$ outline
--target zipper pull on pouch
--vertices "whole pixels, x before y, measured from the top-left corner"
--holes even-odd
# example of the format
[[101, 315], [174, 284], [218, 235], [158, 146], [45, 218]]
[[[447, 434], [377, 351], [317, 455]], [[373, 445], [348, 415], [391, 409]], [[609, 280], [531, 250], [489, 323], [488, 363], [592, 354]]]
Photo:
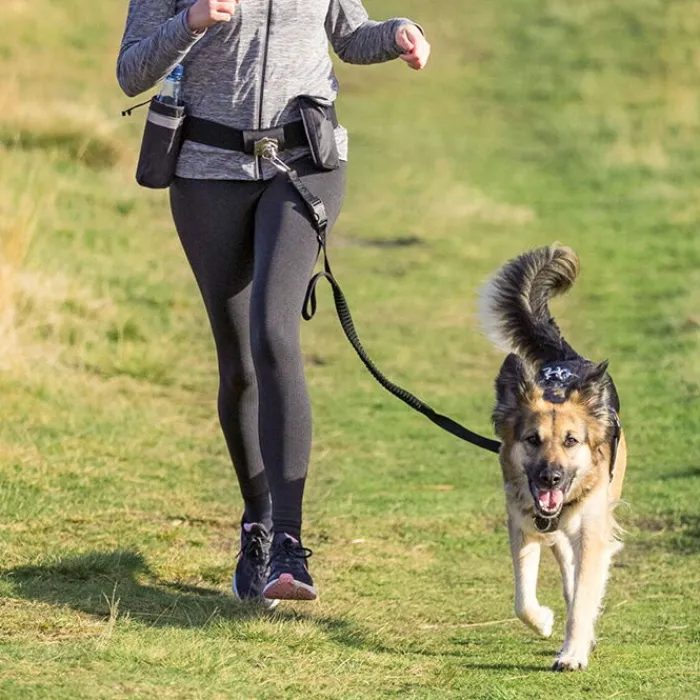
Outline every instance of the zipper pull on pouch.
[[150, 103], [152, 98], [150, 99], [121, 111], [121, 116], [131, 116], [133, 111], [142, 107]]

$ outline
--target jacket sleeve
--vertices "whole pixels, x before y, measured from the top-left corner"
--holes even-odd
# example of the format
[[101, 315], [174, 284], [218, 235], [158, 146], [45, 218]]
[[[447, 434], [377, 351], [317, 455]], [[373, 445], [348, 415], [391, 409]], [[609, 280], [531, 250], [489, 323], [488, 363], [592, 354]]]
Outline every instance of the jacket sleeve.
[[151, 88], [160, 80], [165, 77], [176, 64], [180, 63], [191, 48], [205, 33], [197, 34], [190, 29], [187, 23], [187, 9], [174, 15], [174, 0], [130, 0], [125, 29], [117, 62], [117, 78], [120, 86], [127, 95], [132, 97]]
[[406, 18], [398, 18], [380, 22], [370, 20], [361, 0], [331, 0], [326, 20], [326, 32], [336, 54], [345, 62], [357, 64], [379, 63], [397, 58], [402, 52], [395, 40], [395, 33], [402, 24], [415, 24]]

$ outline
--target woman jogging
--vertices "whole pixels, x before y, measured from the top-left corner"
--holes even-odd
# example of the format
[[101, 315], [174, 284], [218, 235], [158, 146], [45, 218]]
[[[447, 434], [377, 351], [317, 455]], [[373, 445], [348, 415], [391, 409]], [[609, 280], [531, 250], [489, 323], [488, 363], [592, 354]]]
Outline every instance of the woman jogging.
[[[129, 97], [150, 89], [179, 63], [184, 67], [183, 96], [189, 117], [170, 195], [175, 226], [201, 292], [215, 340], [219, 373], [218, 414], [244, 500], [239, 558], [233, 580], [233, 591], [240, 600], [314, 599], [317, 595], [306, 563], [311, 552], [301, 545], [302, 501], [311, 447], [311, 415], [299, 340], [301, 307], [318, 252], [316, 231], [300, 194], [259, 150], [271, 141], [281, 160], [292, 165], [307, 190], [324, 202], [330, 228], [340, 212], [344, 189], [347, 133], [336, 121], [333, 103], [339, 91], [328, 50], [329, 42], [342, 60], [363, 65], [401, 57], [413, 69], [423, 68], [431, 50], [418, 26], [406, 19], [371, 22], [360, 0], [131, 0], [117, 68], [119, 84]], [[311, 97], [310, 125], [303, 110], [303, 96]], [[320, 138], [313, 128], [314, 109], [319, 121]], [[327, 126], [332, 144], [322, 136]]]

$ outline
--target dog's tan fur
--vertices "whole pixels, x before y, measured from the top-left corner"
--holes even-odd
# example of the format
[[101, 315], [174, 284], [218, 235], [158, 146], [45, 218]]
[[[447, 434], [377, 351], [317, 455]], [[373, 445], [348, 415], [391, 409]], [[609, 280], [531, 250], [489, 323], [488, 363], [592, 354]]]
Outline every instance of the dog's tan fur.
[[[508, 527], [515, 578], [515, 608], [517, 616], [541, 636], [550, 637], [553, 625], [553, 612], [538, 602], [536, 588], [540, 555], [543, 546], [551, 549], [560, 567], [568, 615], [564, 644], [554, 663], [554, 670], [574, 670], [587, 668], [589, 654], [595, 643], [594, 624], [600, 609], [612, 556], [620, 547], [613, 511], [620, 498], [625, 473], [627, 453], [624, 434], [620, 439], [611, 481], [610, 466], [612, 445], [609, 424], [600, 411], [603, 388], [600, 372], [587, 384], [574, 391], [561, 403], [549, 403], [534, 377], [538, 367], [536, 342], [530, 343], [529, 352], [519, 352], [516, 327], [511, 347], [521, 359], [517, 361], [517, 385], [511, 392], [501, 389], [494, 416], [496, 430], [503, 443], [500, 454], [508, 518]], [[554, 532], [543, 534], [535, 527], [535, 506], [530, 480], [533, 464], [557, 465], [570, 481], [559, 519], [559, 526]], [[579, 268], [573, 250], [550, 248], [532, 252], [542, 258], [535, 260], [545, 271], [557, 254], [576, 263], [571, 283]], [[490, 298], [486, 305], [491, 317], [486, 319], [488, 325], [500, 328], [498, 340], [502, 345], [509, 332], [504, 323], [499, 324], [498, 307]], [[493, 288], [485, 294], [502, 294], [500, 305], [508, 303], [507, 295]], [[521, 317], [529, 319], [530, 307], [527, 303]], [[501, 374], [508, 374], [507, 359]], [[545, 299], [545, 310], [548, 290], [540, 291]], [[523, 263], [520, 258], [508, 265]], [[527, 441], [534, 436], [536, 444]]]

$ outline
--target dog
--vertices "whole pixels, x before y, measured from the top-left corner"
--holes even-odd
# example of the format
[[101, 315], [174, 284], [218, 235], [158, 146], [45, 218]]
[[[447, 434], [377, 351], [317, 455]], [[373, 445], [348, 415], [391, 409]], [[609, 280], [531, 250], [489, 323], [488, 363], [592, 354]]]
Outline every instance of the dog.
[[564, 644], [554, 661], [553, 671], [585, 670], [595, 641], [594, 625], [601, 606], [612, 557], [622, 546], [613, 512], [621, 494], [626, 465], [627, 450], [619, 419], [619, 399], [606, 362], [596, 363], [581, 357], [564, 339], [549, 310], [547, 300], [570, 289], [579, 274], [579, 259], [572, 249], [555, 245], [530, 251], [506, 263], [482, 289], [480, 315], [485, 334], [507, 354], [496, 380], [496, 402], [492, 417], [495, 431], [502, 441], [499, 456], [504, 485], [510, 544], [514, 569], [516, 614], [526, 625], [544, 637], [552, 635], [554, 612], [538, 602], [536, 587], [541, 548], [551, 548], [561, 571], [567, 616]]

